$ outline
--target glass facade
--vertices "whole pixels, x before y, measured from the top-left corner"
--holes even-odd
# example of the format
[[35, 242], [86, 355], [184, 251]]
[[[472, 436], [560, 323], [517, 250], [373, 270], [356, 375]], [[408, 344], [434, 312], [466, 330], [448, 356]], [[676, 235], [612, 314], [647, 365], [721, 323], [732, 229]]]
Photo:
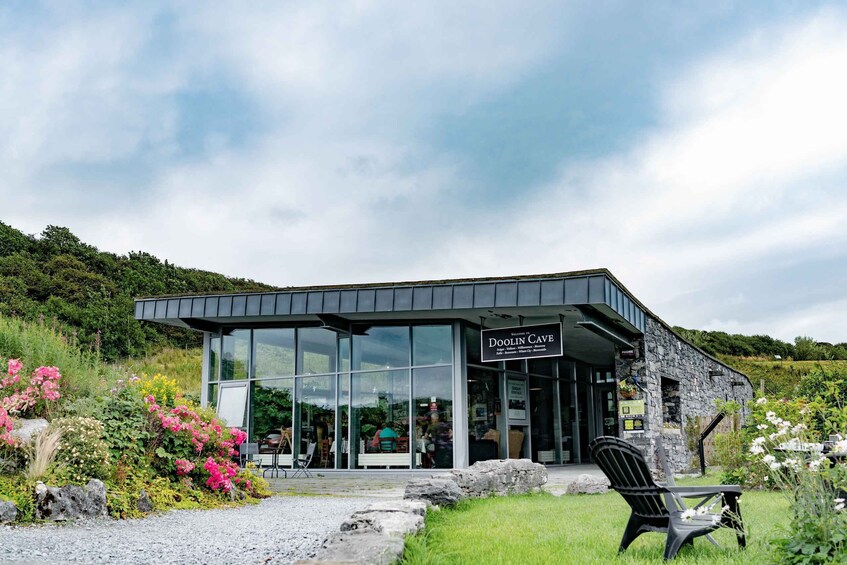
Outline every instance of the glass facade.
[[249, 379], [247, 430], [251, 441], [259, 443], [260, 456], [272, 456], [285, 467], [315, 444], [314, 468], [453, 468], [453, 367], [452, 326], [443, 324], [377, 325], [354, 327], [350, 335], [316, 327], [238, 329], [211, 336], [208, 353], [209, 381], [207, 388], [209, 405], [217, 404], [221, 383]]
[[[452, 468], [456, 462], [471, 464], [479, 460], [524, 457], [546, 464], [588, 463], [588, 444], [597, 435], [617, 433], [616, 379], [613, 368], [592, 366], [566, 356], [494, 363], [480, 363], [480, 328], [471, 324], [460, 325], [462, 351], [454, 352], [453, 324], [423, 323], [402, 325], [354, 324], [348, 333], [318, 327], [234, 329], [209, 337], [207, 401], [215, 407], [222, 390], [242, 382], [249, 387], [245, 424], [251, 441], [259, 443], [262, 462], [272, 456], [280, 465], [289, 466], [314, 443], [313, 467], [327, 469]], [[466, 398], [454, 398], [457, 374], [466, 380]], [[454, 367], [453, 358], [463, 354], [467, 363], [462, 367]], [[455, 437], [456, 429], [463, 429], [462, 437]]]

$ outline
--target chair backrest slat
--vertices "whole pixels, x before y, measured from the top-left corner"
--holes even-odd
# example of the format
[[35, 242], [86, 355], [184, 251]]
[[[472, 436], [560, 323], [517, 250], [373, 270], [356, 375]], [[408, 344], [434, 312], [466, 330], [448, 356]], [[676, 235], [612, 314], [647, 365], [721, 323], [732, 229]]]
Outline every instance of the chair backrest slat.
[[615, 437], [604, 436], [595, 439], [590, 446], [593, 459], [609, 479], [613, 489], [619, 492], [631, 507], [634, 513], [646, 518], [666, 518], [669, 514], [663, 496], [665, 489], [655, 483], [642, 453], [635, 446]]

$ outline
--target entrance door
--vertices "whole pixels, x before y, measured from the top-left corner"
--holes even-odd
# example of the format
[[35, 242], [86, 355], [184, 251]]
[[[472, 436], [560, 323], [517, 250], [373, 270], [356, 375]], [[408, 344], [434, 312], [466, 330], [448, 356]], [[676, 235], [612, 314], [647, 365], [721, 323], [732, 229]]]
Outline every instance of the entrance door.
[[615, 378], [613, 369], [609, 368], [594, 369], [593, 373], [594, 405], [594, 438], [602, 435], [611, 436], [618, 436], [617, 401], [617, 382]]

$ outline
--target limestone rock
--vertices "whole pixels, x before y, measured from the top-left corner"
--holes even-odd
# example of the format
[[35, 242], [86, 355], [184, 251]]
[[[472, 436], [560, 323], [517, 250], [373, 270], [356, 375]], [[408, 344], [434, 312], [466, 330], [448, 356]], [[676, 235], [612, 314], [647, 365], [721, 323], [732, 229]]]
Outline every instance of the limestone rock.
[[417, 514], [411, 514], [403, 512], [367, 511], [360, 511], [353, 514], [349, 519], [344, 521], [341, 526], [341, 531], [369, 530], [389, 535], [398, 535], [402, 536], [415, 534], [424, 528], [424, 518]]
[[154, 510], [153, 504], [148, 495], [146, 490], [142, 489], [140, 492], [138, 501], [137, 502], [137, 508], [139, 512], [148, 513]]
[[313, 559], [296, 561], [296, 565], [307, 565], [338, 563], [351, 564], [388, 565], [394, 563], [402, 557], [404, 546], [404, 537], [397, 535], [387, 535], [369, 530], [353, 531], [339, 532], [332, 535]]
[[567, 486], [566, 494], [600, 494], [608, 492], [610, 484], [608, 480], [605, 476], [601, 477], [593, 476], [586, 474], [581, 474], [571, 483]]
[[528, 459], [495, 460], [479, 461], [467, 469], [459, 469], [452, 471], [453, 478], [467, 497], [483, 497], [493, 494], [500, 496], [511, 494], [522, 494], [540, 491], [548, 479], [546, 466], [538, 463], [534, 463]]
[[17, 509], [14, 503], [10, 501], [0, 501], [0, 524], [14, 522], [17, 516]]
[[33, 437], [49, 426], [47, 419], [19, 419], [15, 421], [15, 428], [12, 430], [11, 435], [17, 438], [23, 443], [29, 443]]
[[416, 514], [420, 516], [425, 516], [428, 504], [422, 500], [388, 500], [372, 503], [362, 512], [403, 512], [411, 514]]
[[404, 499], [418, 499], [428, 501], [435, 505], [442, 505], [449, 506], [454, 504], [464, 497], [463, 492], [455, 481], [450, 479], [434, 478], [422, 478], [418, 479], [412, 479], [407, 483], [404, 495]]
[[62, 487], [47, 486], [40, 481], [36, 484], [35, 495], [35, 509], [37, 518], [52, 521], [62, 521], [83, 518], [105, 517], [107, 513], [105, 485], [99, 480], [93, 478], [84, 488], [73, 484]]

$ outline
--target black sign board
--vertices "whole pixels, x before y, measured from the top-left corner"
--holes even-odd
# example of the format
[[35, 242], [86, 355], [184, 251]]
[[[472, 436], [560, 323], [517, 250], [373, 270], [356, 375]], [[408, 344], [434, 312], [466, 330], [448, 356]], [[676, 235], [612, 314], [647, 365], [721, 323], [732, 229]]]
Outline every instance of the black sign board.
[[494, 362], [506, 360], [561, 356], [563, 352], [562, 343], [561, 324], [557, 323], [482, 330], [481, 343], [481, 356], [482, 362]]

